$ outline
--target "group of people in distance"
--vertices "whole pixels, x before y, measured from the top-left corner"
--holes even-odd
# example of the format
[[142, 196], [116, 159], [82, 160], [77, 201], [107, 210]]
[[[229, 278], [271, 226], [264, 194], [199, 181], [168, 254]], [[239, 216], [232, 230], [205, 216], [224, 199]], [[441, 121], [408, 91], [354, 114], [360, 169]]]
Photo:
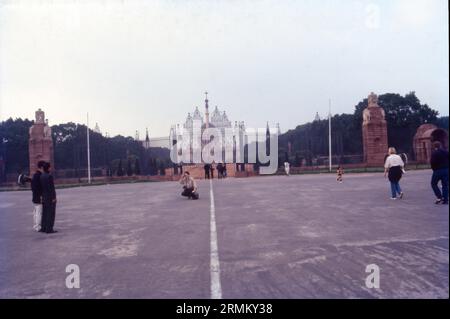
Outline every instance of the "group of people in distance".
[[[199, 196], [197, 184], [195, 180], [187, 170], [183, 174], [180, 180], [180, 184], [182, 184], [183, 190], [181, 195], [190, 199], [196, 200], [199, 199]], [[222, 163], [218, 163], [216, 167], [217, 169], [217, 176], [219, 180], [227, 176], [227, 172], [226, 165]], [[205, 179], [214, 179], [214, 172], [215, 168], [214, 168], [213, 164], [205, 164], [204, 167], [205, 175]]]
[[190, 174], [188, 171], [185, 171], [182, 176], [180, 180], [180, 184], [182, 184], [183, 190], [181, 194], [181, 195], [190, 199], [196, 200], [199, 199], [197, 184], [195, 180]]
[[[449, 170], [449, 152], [443, 148], [441, 142], [437, 141], [433, 143], [433, 150], [430, 161], [431, 168], [433, 172], [431, 180], [431, 186], [436, 198], [435, 204], [448, 204], [449, 188], [448, 189]], [[390, 147], [385, 160], [384, 169], [384, 176], [389, 179], [391, 190], [391, 200], [403, 199], [404, 194], [400, 186], [400, 180], [405, 172], [405, 157], [398, 155], [394, 147]], [[185, 172], [179, 182], [183, 185], [182, 195], [191, 199], [199, 199], [197, 185], [194, 179], [189, 172]], [[211, 164], [204, 165], [205, 173], [205, 179], [214, 178], [213, 171], [215, 170]], [[218, 178], [222, 178], [226, 176], [226, 166], [220, 163], [217, 165], [218, 173]], [[336, 172], [338, 182], [342, 184], [344, 171], [343, 167], [339, 165]], [[289, 162], [285, 161], [284, 166], [286, 175], [290, 176], [290, 167]], [[441, 189], [439, 186], [439, 181], [441, 184]]]
[[[34, 223], [33, 228], [37, 231], [47, 233], [55, 233], [54, 227], [56, 208], [56, 193], [50, 163], [43, 161], [39, 161], [37, 165], [37, 169], [32, 178], [27, 180], [31, 182]], [[433, 172], [431, 180], [431, 186], [436, 198], [435, 204], [448, 204], [448, 184], [449, 152], [443, 148], [441, 143], [437, 141], [433, 143], [433, 150], [430, 161], [431, 168]], [[397, 154], [395, 147], [390, 147], [385, 162], [384, 169], [384, 176], [388, 178], [391, 188], [391, 200], [403, 199], [404, 194], [400, 186], [400, 181], [405, 171], [404, 167], [405, 163], [401, 156]], [[199, 199], [197, 183], [187, 170], [181, 177], [180, 182], [183, 186], [183, 191], [181, 195], [190, 199]], [[205, 172], [205, 179], [214, 178], [214, 168], [212, 164], [205, 164], [204, 168]], [[218, 178], [226, 178], [226, 165], [217, 164]], [[337, 167], [337, 181], [342, 183], [344, 171], [341, 165]], [[290, 166], [288, 162], [284, 162], [284, 166], [287, 177], [290, 173]], [[23, 177], [21, 176], [19, 181], [23, 182]], [[441, 184], [441, 189], [439, 186], [439, 181]]]
[[50, 163], [43, 161], [39, 161], [37, 165], [37, 169], [30, 181], [31, 183], [33, 208], [34, 230], [48, 234], [58, 232], [53, 229], [55, 221], [56, 205], [56, 193], [53, 178], [51, 174], [51, 167]]
[[[433, 143], [433, 149], [430, 161], [431, 168], [433, 172], [431, 180], [431, 186], [436, 198], [435, 204], [448, 204], [448, 184], [449, 152], [443, 148], [441, 142], [437, 141]], [[389, 150], [389, 154], [385, 162], [385, 177], [388, 177], [391, 187], [391, 199], [396, 200], [397, 198], [402, 199], [404, 195], [399, 183], [402, 176], [405, 172], [404, 167], [405, 165], [403, 160], [396, 152], [395, 148], [391, 147]], [[441, 189], [439, 186], [439, 182], [441, 182]]]
[[[217, 178], [219, 179], [227, 177], [227, 170], [226, 165], [222, 163], [218, 163], [216, 167], [217, 171]], [[215, 168], [213, 164], [212, 163], [210, 164], [205, 164], [204, 167], [205, 175], [205, 179], [214, 179], [214, 172]]]

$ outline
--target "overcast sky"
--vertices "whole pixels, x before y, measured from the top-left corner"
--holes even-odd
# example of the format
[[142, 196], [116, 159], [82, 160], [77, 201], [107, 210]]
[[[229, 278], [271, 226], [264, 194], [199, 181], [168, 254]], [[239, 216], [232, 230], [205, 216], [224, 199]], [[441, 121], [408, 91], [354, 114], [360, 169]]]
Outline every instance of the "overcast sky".
[[339, 0], [265, 0], [193, 1], [59, 0], [0, 0], [0, 121], [12, 117], [33, 118], [35, 109], [42, 106], [51, 124], [71, 121], [81, 123], [89, 112], [92, 125], [97, 121], [103, 132], [133, 136], [137, 129], [143, 136], [147, 126], [152, 137], [168, 135], [170, 125], [184, 121], [186, 114], [199, 105], [203, 111], [204, 91], [208, 89], [211, 108], [216, 105], [225, 110], [232, 121], [243, 120], [251, 127], [265, 127], [266, 121], [279, 122], [283, 132], [313, 119], [316, 111], [323, 116], [328, 112], [328, 98], [332, 99], [332, 113], [352, 113], [355, 105], [372, 91], [378, 94], [390, 92], [404, 94], [414, 90], [421, 101], [448, 116], [449, 85], [448, 62], [448, 12], [446, 0], [389, 0], [367, 1]]

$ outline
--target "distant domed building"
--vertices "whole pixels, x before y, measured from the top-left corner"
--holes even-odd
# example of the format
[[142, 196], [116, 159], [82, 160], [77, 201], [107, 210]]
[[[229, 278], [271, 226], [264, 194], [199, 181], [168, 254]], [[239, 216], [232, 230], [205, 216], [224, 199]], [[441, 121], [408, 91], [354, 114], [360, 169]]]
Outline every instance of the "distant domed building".
[[[247, 144], [244, 139], [245, 125], [243, 121], [235, 121], [233, 126], [225, 111], [220, 111], [217, 105], [211, 115], [209, 109], [208, 93], [205, 92], [206, 97], [205, 99], [204, 114], [201, 113], [198, 107], [196, 107], [193, 113], [188, 113], [185, 121], [182, 125], [178, 124], [172, 126], [170, 130], [170, 141], [172, 141], [172, 145], [183, 143], [190, 143], [190, 148], [191, 158], [194, 151], [201, 151], [202, 146], [210, 142], [210, 140], [203, 140], [202, 137], [203, 133], [206, 128], [216, 128], [220, 130], [224, 138], [223, 143], [226, 151], [235, 151], [236, 143], [236, 139], [239, 139], [239, 143]], [[225, 135], [225, 130], [230, 128], [233, 132], [232, 137], [227, 139]], [[202, 141], [199, 146], [198, 141]], [[199, 127], [196, 129], [196, 125]]]

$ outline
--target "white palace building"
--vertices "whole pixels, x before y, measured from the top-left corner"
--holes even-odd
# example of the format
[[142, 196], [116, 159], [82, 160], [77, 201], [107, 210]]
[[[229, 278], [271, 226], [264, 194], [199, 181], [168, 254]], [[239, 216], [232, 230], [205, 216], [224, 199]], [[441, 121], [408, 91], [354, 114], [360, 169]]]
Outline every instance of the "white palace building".
[[[204, 113], [202, 113], [197, 106], [193, 113], [188, 113], [188, 114], [184, 123], [173, 125], [170, 130], [170, 134], [169, 139], [172, 145], [177, 144], [178, 149], [182, 148], [182, 144], [186, 143], [190, 145], [190, 153], [192, 154], [197, 149], [199, 149], [210, 141], [202, 140], [201, 136], [206, 128], [215, 128], [221, 131], [223, 138], [223, 144], [226, 150], [232, 152], [235, 148], [237, 142], [239, 146], [247, 144], [244, 139], [245, 125], [243, 121], [235, 121], [233, 125], [229, 119], [225, 111], [220, 111], [217, 105], [214, 110], [210, 115], [209, 106], [208, 93], [204, 92], [206, 96], [205, 100]], [[232, 136], [226, 136], [225, 131], [227, 129], [232, 131]], [[197, 142], [200, 141], [201, 145]]]

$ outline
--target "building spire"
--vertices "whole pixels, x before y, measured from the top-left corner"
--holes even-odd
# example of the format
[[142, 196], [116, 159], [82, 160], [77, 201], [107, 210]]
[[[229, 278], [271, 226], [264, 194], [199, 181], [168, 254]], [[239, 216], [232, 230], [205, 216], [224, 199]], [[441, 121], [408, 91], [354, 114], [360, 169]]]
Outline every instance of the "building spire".
[[315, 117], [314, 121], [320, 121], [321, 120], [318, 112], [317, 111]]
[[101, 134], [101, 131], [97, 122], [96, 122], [95, 126], [94, 131], [95, 132], [99, 134]]
[[209, 106], [208, 101], [209, 103], [208, 97], [208, 93], [209, 92], [205, 91], [205, 116], [206, 128], [210, 127], [209, 126]]
[[147, 126], [146, 131], [145, 143], [145, 147], [146, 149], [150, 148], [150, 141], [148, 132], [148, 128]]

